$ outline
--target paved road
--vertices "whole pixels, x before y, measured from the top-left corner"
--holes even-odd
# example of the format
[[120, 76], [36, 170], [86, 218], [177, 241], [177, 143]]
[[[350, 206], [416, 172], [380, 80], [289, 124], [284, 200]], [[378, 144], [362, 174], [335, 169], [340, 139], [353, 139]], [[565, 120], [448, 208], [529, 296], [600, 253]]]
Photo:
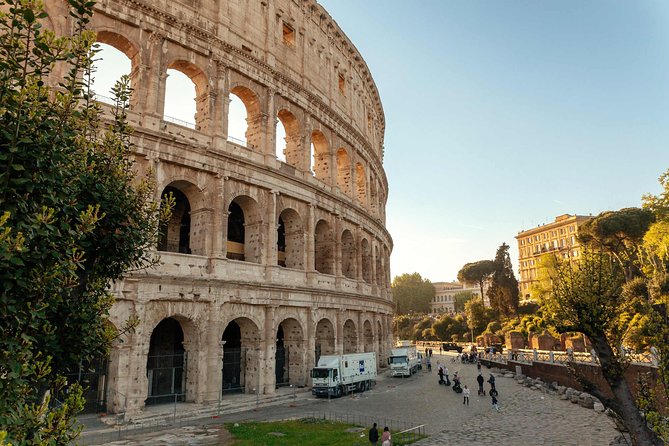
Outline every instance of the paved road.
[[[305, 395], [290, 404], [230, 415], [196, 426], [140, 435], [135, 438], [108, 444], [132, 446], [191, 445], [220, 445], [228, 443], [228, 438], [215, 423], [249, 420], [270, 420], [306, 416], [319, 412], [333, 413], [363, 419], [378, 420], [382, 426], [388, 419], [425, 425], [430, 438], [419, 442], [421, 446], [442, 445], [476, 445], [515, 446], [519, 445], [590, 446], [608, 445], [617, 433], [611, 420], [605, 415], [560, 399], [555, 395], [548, 395], [519, 385], [512, 378], [497, 377], [496, 382], [499, 393], [500, 412], [493, 411], [489, 397], [477, 397], [476, 366], [451, 363], [452, 355], [434, 356], [432, 373], [422, 372], [408, 379], [392, 378], [386, 374], [380, 377], [375, 388], [365, 393], [333, 400], [318, 399]], [[437, 385], [436, 364], [439, 360], [447, 365], [451, 378], [456, 369], [464, 382], [472, 391], [469, 406], [462, 405], [462, 394], [456, 394], [448, 387]], [[490, 373], [484, 366], [483, 372], [486, 381]]]

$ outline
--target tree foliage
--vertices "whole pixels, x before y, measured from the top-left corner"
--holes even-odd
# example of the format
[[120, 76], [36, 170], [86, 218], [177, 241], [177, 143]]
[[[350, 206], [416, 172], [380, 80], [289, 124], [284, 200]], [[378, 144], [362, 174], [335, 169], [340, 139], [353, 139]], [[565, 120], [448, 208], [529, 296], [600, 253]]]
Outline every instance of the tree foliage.
[[[130, 81], [126, 77], [114, 88], [117, 101], [112, 122], [105, 128], [101, 121], [100, 111], [88, 93], [94, 33], [85, 30], [92, 13], [92, 3], [84, 0], [67, 0], [74, 25], [72, 36], [58, 37], [41, 27], [46, 15], [38, 1], [0, 0], [0, 152], [0, 377], [0, 430], [7, 431], [7, 440], [13, 444], [68, 444], [77, 434], [72, 418], [82, 407], [81, 388], [66, 385], [62, 376], [94, 358], [105, 356], [114, 332], [106, 321], [113, 299], [109, 291], [110, 282], [120, 278], [129, 268], [141, 268], [154, 263], [148, 250], [156, 244], [160, 207], [153, 201], [154, 185], [147, 179], [137, 182], [130, 156], [129, 129], [125, 121]], [[49, 89], [47, 81], [56, 63], [67, 68], [58, 89]], [[59, 405], [52, 404], [53, 394], [67, 395]]]
[[583, 223], [579, 228], [578, 238], [581, 243], [593, 249], [600, 249], [612, 254], [624, 269], [625, 279], [630, 280], [641, 275], [640, 266], [638, 262], [638, 252], [644, 236], [655, 219], [654, 214], [649, 210], [637, 208], [626, 208], [616, 211], [606, 211]]
[[643, 311], [642, 302], [629, 296], [625, 291], [625, 267], [607, 252], [584, 250], [578, 260], [574, 259], [565, 260], [557, 258], [549, 271], [552, 281], [551, 292], [544, 295], [542, 299], [542, 310], [559, 332], [582, 332], [589, 338], [598, 357], [603, 375], [612, 391], [613, 397], [609, 397], [600, 389], [589, 384], [591, 392], [616, 412], [629, 430], [635, 444], [659, 444], [645, 424], [636, 405], [629, 385], [625, 379], [624, 372], [627, 362], [622, 345], [630, 327], [628, 319], [622, 316]]
[[498, 313], [503, 316], [508, 317], [515, 315], [517, 312], [519, 301], [519, 291], [518, 282], [515, 276], [509, 253], [509, 246], [504, 242], [497, 250], [495, 258], [493, 262], [494, 270], [491, 276], [492, 277], [491, 284], [487, 292], [491, 307]]
[[492, 260], [482, 260], [475, 262], [471, 262], [464, 265], [458, 273], [457, 277], [460, 282], [478, 283], [480, 289], [482, 302], [483, 303], [484, 292], [483, 288], [485, 283], [491, 276], [495, 270], [495, 266]]
[[495, 311], [489, 308], [485, 308], [481, 302], [477, 300], [471, 300], [465, 304], [465, 315], [467, 323], [467, 327], [474, 332], [474, 335], [478, 335], [484, 332], [489, 323], [497, 319], [498, 316]]
[[474, 295], [473, 291], [463, 291], [455, 294], [454, 297], [454, 309], [456, 313], [464, 312], [465, 308], [465, 304], [469, 301], [473, 299]]
[[406, 273], [394, 278], [391, 289], [394, 301], [397, 307], [395, 311], [399, 314], [416, 313], [428, 313], [430, 304], [435, 296], [435, 289], [429, 279], [423, 279], [419, 273], [408, 274]]

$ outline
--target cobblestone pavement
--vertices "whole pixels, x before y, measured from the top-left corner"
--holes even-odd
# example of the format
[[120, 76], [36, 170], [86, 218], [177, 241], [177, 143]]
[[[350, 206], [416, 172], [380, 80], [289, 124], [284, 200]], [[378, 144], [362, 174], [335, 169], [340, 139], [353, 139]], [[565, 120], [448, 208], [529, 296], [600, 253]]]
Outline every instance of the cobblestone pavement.
[[[424, 371], [410, 378], [393, 378], [385, 374], [380, 377], [374, 389], [368, 392], [333, 400], [317, 399], [306, 394], [289, 404], [223, 416], [219, 419], [202, 421], [196, 426], [161, 431], [107, 444], [130, 446], [195, 445], [225, 445], [229, 439], [216, 423], [252, 420], [273, 420], [327, 413], [348, 416], [352, 419], [379, 421], [381, 425], [388, 420], [397, 420], [415, 425], [423, 424], [430, 437], [417, 443], [422, 446], [439, 445], [453, 445], [538, 446], [542, 445], [565, 446], [606, 446], [616, 437], [617, 433], [612, 422], [606, 415], [561, 399], [556, 395], [550, 395], [518, 385], [512, 378], [496, 377], [500, 408], [499, 413], [492, 409], [490, 397], [477, 397], [476, 366], [451, 363], [452, 355], [434, 356], [432, 373]], [[469, 405], [463, 405], [463, 396], [437, 383], [436, 364], [438, 360], [447, 365], [451, 379], [455, 370], [472, 392]], [[490, 372], [484, 366], [483, 375], [487, 381]], [[490, 388], [486, 382], [486, 391]]]

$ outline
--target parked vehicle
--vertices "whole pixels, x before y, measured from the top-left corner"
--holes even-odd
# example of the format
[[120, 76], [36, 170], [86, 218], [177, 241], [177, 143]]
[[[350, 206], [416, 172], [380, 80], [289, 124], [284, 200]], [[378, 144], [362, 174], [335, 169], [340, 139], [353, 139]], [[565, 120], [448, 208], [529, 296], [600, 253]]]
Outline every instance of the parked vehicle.
[[313, 368], [311, 373], [312, 381], [312, 394], [318, 396], [332, 396], [336, 397], [356, 391], [362, 391], [369, 390], [377, 376], [376, 352], [368, 352], [366, 353], [356, 353], [341, 355], [328, 355], [320, 357], [317, 366]]
[[392, 376], [410, 376], [422, 368], [422, 364], [421, 360], [422, 356], [417, 350], [415, 345], [402, 344], [401, 346], [392, 349], [389, 361]]
[[463, 350], [464, 349], [462, 347], [454, 343], [443, 343], [441, 348], [445, 351], [456, 351], [460, 354]]

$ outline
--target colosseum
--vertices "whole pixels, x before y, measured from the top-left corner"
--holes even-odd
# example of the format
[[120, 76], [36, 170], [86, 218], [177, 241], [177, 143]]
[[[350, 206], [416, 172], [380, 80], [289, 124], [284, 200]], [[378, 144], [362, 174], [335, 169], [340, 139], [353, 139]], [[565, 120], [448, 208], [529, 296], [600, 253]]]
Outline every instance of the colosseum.
[[[159, 195], [172, 194], [177, 202], [157, 248], [161, 261], [159, 267], [131, 275], [113, 287], [117, 300], [109, 319], [119, 328], [132, 315], [140, 320], [138, 328], [115, 343], [100, 377], [98, 392], [107, 412], [138, 411], [146, 405], [178, 400], [202, 403], [217, 401], [233, 392], [271, 394], [282, 385], [309, 386], [309, 372], [320, 355], [375, 351], [381, 367], [385, 365], [392, 339], [392, 306], [389, 265], [392, 240], [384, 225], [388, 186], [383, 166], [384, 114], [376, 87], [363, 57], [327, 12], [314, 0], [205, 1], [201, 0], [98, 0], [90, 27], [96, 32], [98, 41], [118, 49], [130, 60], [133, 95], [130, 114], [138, 171], [153, 173]], [[192, 123], [172, 119], [164, 113], [168, 70], [178, 70], [195, 85], [195, 115]], [[229, 106], [233, 96], [241, 100], [246, 112], [245, 141], [231, 138], [228, 131]], [[63, 0], [47, 2], [51, 26], [62, 34], [71, 28]], [[281, 154], [276, 151], [278, 123], [286, 130]]]

